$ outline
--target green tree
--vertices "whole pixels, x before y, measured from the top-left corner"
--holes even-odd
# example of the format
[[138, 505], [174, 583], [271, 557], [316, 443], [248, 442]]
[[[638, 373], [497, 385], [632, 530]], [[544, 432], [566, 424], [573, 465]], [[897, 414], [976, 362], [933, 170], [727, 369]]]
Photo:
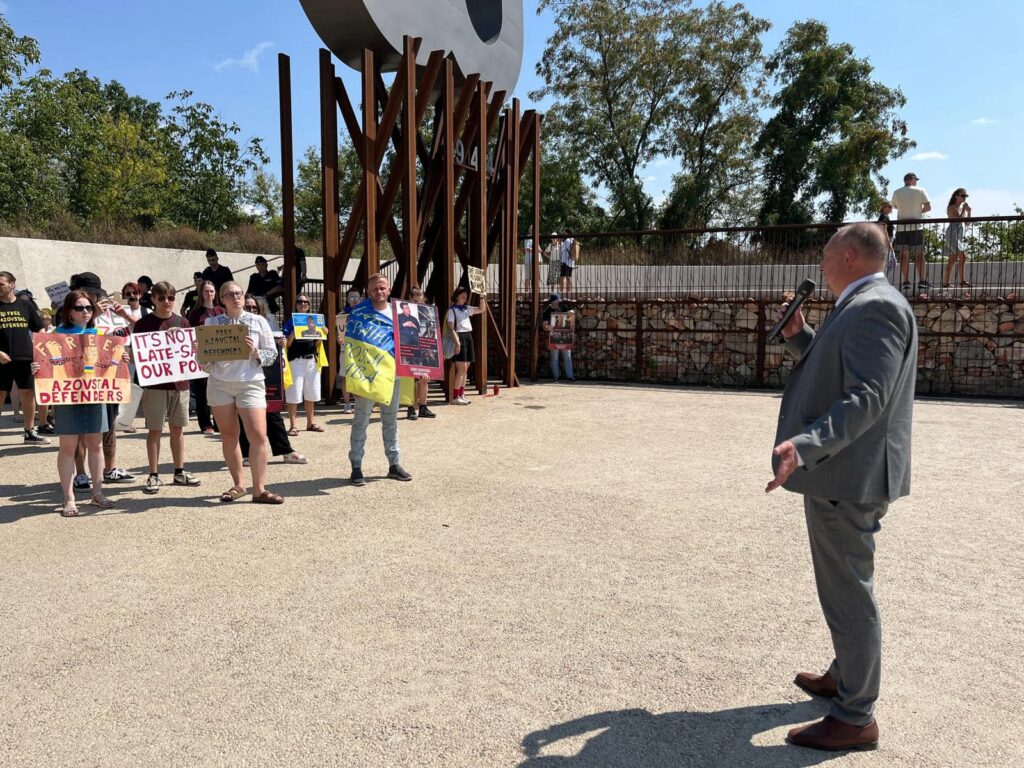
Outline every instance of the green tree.
[[[542, 150], [541, 189], [541, 231], [545, 234], [570, 230], [576, 232], [592, 232], [606, 230], [608, 226], [607, 215], [597, 202], [596, 194], [585, 180], [578, 160], [569, 155], [556, 153], [555, 149], [545, 144]], [[519, 234], [525, 236], [533, 224], [534, 216], [533, 172], [531, 163], [524, 175], [520, 191]]]
[[[319, 150], [314, 146], [309, 146], [298, 164], [295, 186], [295, 212], [296, 232], [303, 238], [318, 240], [322, 237], [322, 170]], [[362, 178], [362, 169], [357, 153], [347, 136], [342, 136], [339, 142], [338, 187], [338, 206], [342, 229], [350, 215]]]
[[907, 136], [907, 125], [897, 114], [906, 101], [901, 92], [872, 79], [873, 68], [867, 59], [857, 59], [850, 44], [829, 42], [827, 26], [816, 20], [795, 23], [765, 67], [781, 86], [770, 102], [776, 113], [766, 122], [755, 147], [764, 165], [764, 192], [759, 214], [760, 223], [808, 223], [819, 217], [829, 221], [843, 221], [851, 211], [866, 213], [888, 182], [881, 174], [882, 167], [916, 145]]
[[22, 76], [28, 66], [38, 63], [39, 59], [39, 50], [37, 40], [26, 36], [19, 37], [9, 25], [3, 13], [0, 11], [0, 89], [9, 88]]
[[753, 198], [757, 188], [757, 162], [752, 150], [754, 141], [761, 127], [759, 109], [763, 102], [765, 81], [761, 36], [771, 25], [747, 12], [742, 6], [712, 2], [704, 9], [693, 11], [693, 31], [687, 55], [689, 74], [682, 89], [681, 105], [673, 117], [674, 142], [673, 153], [680, 157], [680, 171], [674, 176], [672, 189], [660, 213], [658, 223], [661, 228], [696, 228], [725, 223], [746, 223], [754, 210]]
[[269, 162], [258, 137], [241, 144], [236, 137], [241, 131], [237, 124], [224, 121], [209, 104], [191, 101], [191, 91], [169, 93], [168, 100], [174, 102], [166, 127], [171, 143], [169, 154], [169, 185], [168, 214], [176, 223], [185, 224], [201, 230], [221, 230], [238, 222], [241, 218], [248, 178]]
[[261, 169], [254, 174], [245, 192], [245, 199], [253, 220], [273, 232], [280, 233], [282, 226], [281, 210], [282, 194], [281, 184], [273, 174]]

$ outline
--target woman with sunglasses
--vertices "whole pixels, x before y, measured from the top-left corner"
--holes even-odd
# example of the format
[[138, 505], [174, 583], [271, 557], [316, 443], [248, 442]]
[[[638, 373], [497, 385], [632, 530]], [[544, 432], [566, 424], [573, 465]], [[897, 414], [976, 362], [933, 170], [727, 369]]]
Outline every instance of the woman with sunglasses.
[[[948, 224], [945, 234], [943, 249], [943, 256], [949, 258], [944, 273], [944, 288], [950, 288], [953, 268], [957, 267], [960, 287], [969, 288], [973, 285], [966, 280], [965, 273], [966, 256], [965, 231], [965, 224], [961, 221], [953, 221]], [[953, 193], [946, 208], [946, 216], [950, 219], [963, 219], [970, 218], [972, 213], [971, 208], [967, 202], [968, 194], [964, 188], [958, 188]]]
[[[324, 428], [315, 422], [315, 407], [321, 396], [320, 360], [322, 355], [322, 341], [305, 338], [296, 338], [296, 332], [290, 316], [283, 325], [284, 342], [291, 371], [292, 385], [286, 389], [286, 401], [289, 417], [289, 436], [298, 436], [297, 422], [298, 403], [303, 402], [306, 419], [306, 431], [315, 432], [323, 432]], [[310, 298], [305, 294], [299, 294], [295, 299], [294, 313], [310, 313], [312, 308]]]
[[[92, 480], [92, 503], [101, 508], [110, 508], [114, 503], [105, 497], [102, 490], [103, 465], [102, 436], [109, 428], [106, 404], [80, 404], [75, 405], [59, 405], [55, 407], [55, 434], [59, 436], [57, 467], [64, 501], [61, 511], [62, 517], [74, 517], [80, 514], [74, 498], [73, 484], [76, 472], [75, 454], [80, 436], [85, 444], [90, 476]], [[96, 334], [95, 319], [97, 308], [88, 294], [80, 290], [74, 290], [67, 295], [60, 313], [60, 320], [54, 332], [60, 334]], [[34, 372], [38, 370], [38, 364], [33, 362]]]
[[219, 496], [222, 502], [236, 501], [247, 493], [243, 481], [243, 460], [239, 444], [239, 417], [251, 443], [250, 462], [254, 503], [283, 504], [283, 497], [266, 489], [268, 450], [266, 430], [266, 413], [267, 407], [263, 368], [272, 364], [278, 355], [272, 332], [265, 318], [245, 310], [245, 293], [237, 283], [228, 280], [220, 289], [220, 298], [225, 310], [224, 314], [206, 318], [205, 326], [243, 325], [247, 329], [246, 340], [250, 355], [244, 360], [220, 361], [202, 366], [210, 375], [208, 382], [208, 399], [221, 431], [223, 453], [233, 481], [232, 487]]
[[[217, 291], [214, 283], [205, 280], [198, 290], [199, 302], [187, 315], [189, 325], [194, 328], [204, 325], [207, 318], [224, 314], [224, 308], [217, 303]], [[217, 431], [217, 426], [213, 419], [207, 396], [208, 386], [208, 379], [193, 379], [190, 383], [190, 389], [196, 403], [196, 414], [201, 434], [212, 435]]]

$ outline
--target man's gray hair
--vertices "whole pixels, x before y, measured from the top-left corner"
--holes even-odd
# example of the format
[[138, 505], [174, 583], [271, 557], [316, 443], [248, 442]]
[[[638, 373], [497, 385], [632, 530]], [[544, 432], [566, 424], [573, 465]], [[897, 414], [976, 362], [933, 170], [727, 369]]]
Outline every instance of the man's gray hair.
[[843, 244], [853, 248], [859, 255], [867, 259], [882, 263], [887, 261], [890, 244], [888, 238], [882, 226], [873, 222], [859, 222], [844, 226], [838, 230], [837, 235], [839, 239]]

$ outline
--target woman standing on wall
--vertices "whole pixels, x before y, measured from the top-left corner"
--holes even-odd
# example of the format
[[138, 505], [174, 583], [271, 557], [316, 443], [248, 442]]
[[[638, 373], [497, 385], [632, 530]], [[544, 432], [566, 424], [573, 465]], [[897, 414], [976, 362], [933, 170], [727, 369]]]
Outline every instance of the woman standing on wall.
[[[965, 227], [962, 221], [949, 222], [946, 230], [943, 248], [943, 256], [949, 259], [944, 271], [944, 288], [951, 287], [951, 278], [954, 265], [958, 267], [959, 286], [967, 288], [972, 287], [965, 277], [966, 250], [965, 241]], [[946, 208], [946, 216], [950, 219], [963, 219], [971, 217], [971, 208], [967, 202], [968, 194], [964, 188], [958, 188], [953, 193]]]

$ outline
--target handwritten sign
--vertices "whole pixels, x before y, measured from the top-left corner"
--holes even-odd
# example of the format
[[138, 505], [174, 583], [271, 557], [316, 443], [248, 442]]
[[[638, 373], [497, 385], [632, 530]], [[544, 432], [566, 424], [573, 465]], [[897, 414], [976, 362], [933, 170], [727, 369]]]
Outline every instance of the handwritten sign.
[[126, 403], [131, 401], [131, 380], [129, 366], [125, 358], [125, 339], [121, 337], [87, 334], [57, 334], [33, 333], [33, 359], [40, 366], [35, 378], [36, 399], [40, 405], [61, 405]]
[[296, 339], [303, 339], [322, 340], [327, 338], [325, 319], [324, 315], [320, 314], [306, 313], [293, 313], [291, 317], [294, 333]]
[[550, 328], [548, 346], [548, 350], [572, 350], [575, 343], [575, 312], [559, 312], [550, 314]]
[[252, 354], [247, 342], [248, 330], [245, 325], [237, 324], [205, 326], [195, 328], [199, 345], [197, 358], [199, 363], [206, 363], [241, 360], [248, 360]]
[[95, 322], [96, 328], [103, 334], [124, 336], [128, 334], [129, 322], [122, 317], [108, 309], [96, 315]]
[[174, 328], [166, 331], [136, 334], [132, 337], [136, 368], [140, 385], [145, 387], [185, 380], [200, 379], [208, 376], [199, 366], [194, 350], [196, 339], [196, 328]]
[[444, 371], [441, 355], [440, 330], [436, 307], [412, 302], [392, 300], [392, 313], [394, 321], [394, 336], [396, 348], [396, 370], [399, 377], [423, 377], [435, 380], [444, 380]]
[[487, 291], [486, 273], [480, 268], [468, 266], [468, 275], [471, 292], [478, 295], [484, 295]]
[[46, 287], [45, 290], [52, 304], [59, 307], [62, 306], [67, 296], [70, 292], [70, 286], [65, 280], [56, 284]]

